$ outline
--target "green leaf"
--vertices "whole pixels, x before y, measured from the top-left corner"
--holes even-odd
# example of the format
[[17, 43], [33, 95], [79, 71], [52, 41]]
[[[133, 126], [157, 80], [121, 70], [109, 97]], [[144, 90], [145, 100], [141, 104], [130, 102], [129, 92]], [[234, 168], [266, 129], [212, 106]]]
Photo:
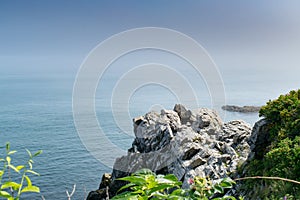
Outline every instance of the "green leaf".
[[137, 185], [142, 185], [146, 184], [146, 180], [143, 180], [145, 179], [141, 177], [129, 176], [127, 177], [125, 177], [117, 179], [118, 180], [129, 181], [127, 182], [135, 183]]
[[10, 164], [7, 165], [7, 166], [15, 171], [15, 172], [20, 173], [20, 171], [14, 166]]
[[233, 180], [231, 178], [227, 177], [228, 178], [225, 178], [221, 181], [223, 182], [227, 182], [231, 184], [232, 185], [237, 183]]
[[212, 199], [213, 200], [236, 200], [236, 198], [232, 196], [223, 196], [225, 197], [220, 197]]
[[0, 178], [4, 173], [4, 171], [2, 170], [0, 170]]
[[39, 187], [35, 186], [31, 186], [33, 185], [25, 187], [21, 190], [21, 193], [27, 192], [31, 192], [40, 193], [40, 191]]
[[8, 155], [6, 158], [7, 163], [10, 164], [11, 163], [11, 159]]
[[9, 150], [8, 155], [11, 155], [17, 152], [18, 151], [13, 150], [15, 151], [10, 151]]
[[0, 191], [0, 197], [9, 198], [13, 197], [8, 193], [9, 192], [4, 191]]
[[30, 158], [32, 158], [32, 154], [27, 148], [26, 150]]
[[161, 192], [156, 192], [152, 194], [151, 197], [156, 197], [160, 199], [168, 199], [169, 195], [160, 193]]
[[32, 186], [32, 183], [29, 177], [27, 176], [25, 176], [25, 178], [27, 182], [27, 186]]
[[177, 180], [176, 176], [172, 177], [170, 176], [166, 178], [166, 176], [158, 176], [157, 178], [157, 182], [160, 184], [168, 184], [174, 186], [180, 186], [181, 184], [181, 182]]
[[218, 185], [215, 185], [214, 187], [215, 193], [218, 192], [219, 193], [223, 193], [224, 191], [224, 189]]
[[180, 188], [175, 190], [171, 193], [171, 195], [178, 196], [182, 196], [186, 194], [186, 191], [183, 189]]
[[165, 175], [164, 178], [175, 182], [179, 182], [178, 181], [177, 177], [173, 174], [167, 174], [169, 175]]
[[145, 190], [144, 190], [141, 188], [134, 188], [133, 186], [133, 192], [131, 192], [132, 194], [139, 195], [141, 196], [145, 194]]
[[6, 144], [6, 151], [9, 152], [10, 150], [10, 143], [8, 141]]
[[32, 170], [26, 170], [26, 172], [39, 176], [40, 174]]
[[139, 195], [137, 195], [127, 191], [127, 192], [122, 193], [113, 197], [112, 200], [126, 200], [124, 199], [129, 200], [139, 200]]
[[20, 165], [15, 168], [19, 170], [19, 171], [23, 169], [24, 167], [24, 165]]
[[231, 188], [232, 187], [232, 183], [231, 182], [223, 181], [219, 184], [219, 185], [224, 188]]
[[14, 189], [12, 190], [18, 190], [19, 189], [21, 185], [15, 182], [10, 181], [8, 182], [4, 182], [6, 183], [2, 184], [1, 189], [12, 188]]
[[143, 168], [145, 169], [141, 169], [135, 172], [134, 174], [137, 175], [156, 175], [149, 169]]
[[127, 184], [119, 189], [118, 192], [131, 187], [136, 185], [134, 183], [130, 183], [128, 184]]
[[40, 150], [36, 152], [33, 156], [34, 157], [35, 157], [41, 154], [42, 152], [42, 150]]
[[162, 191], [166, 189], [170, 189], [174, 187], [173, 185], [167, 184], [162, 184], [164, 183], [160, 184], [157, 186], [153, 188], [151, 188], [149, 193], [151, 194], [152, 193], [159, 192], [157, 191]]
[[33, 167], [31, 162], [28, 162], [28, 164], [31, 171]]

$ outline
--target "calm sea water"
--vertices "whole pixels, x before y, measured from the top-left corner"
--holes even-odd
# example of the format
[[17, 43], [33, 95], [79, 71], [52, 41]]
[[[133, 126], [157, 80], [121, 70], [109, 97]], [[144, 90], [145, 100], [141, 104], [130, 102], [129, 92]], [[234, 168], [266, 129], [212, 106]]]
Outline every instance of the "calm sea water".
[[[73, 183], [78, 187], [72, 199], [83, 199], [90, 190], [97, 189], [102, 173], [112, 171], [109, 167], [105, 166], [91, 155], [80, 141], [74, 125], [72, 113], [72, 92], [75, 75], [8, 75], [0, 77], [0, 146], [4, 145], [6, 141], [10, 141], [12, 148], [18, 151], [12, 164], [21, 164], [17, 162], [26, 158], [25, 147], [32, 151], [43, 150], [43, 154], [35, 159], [34, 168], [42, 177], [33, 177], [33, 182], [41, 188], [41, 194], [30, 194], [25, 199], [39, 199], [42, 194], [47, 199], [66, 199], [66, 190], [72, 191]], [[269, 99], [274, 98], [281, 92], [286, 92], [294, 87], [295, 80], [290, 80], [281, 85], [275, 81], [273, 85], [263, 84], [255, 79], [249, 73], [247, 77], [230, 78], [230, 74], [225, 74], [224, 81], [228, 103], [239, 105], [260, 105]], [[125, 150], [131, 145], [132, 137], [127, 135], [122, 135], [114, 122], [110, 109], [109, 95], [117, 78], [113, 76], [103, 80], [107, 84], [97, 93], [96, 104], [98, 119], [110, 139], [121, 148]], [[144, 114], [155, 104], [172, 109], [177, 100], [165, 89], [154, 85], [146, 87], [136, 92], [129, 101], [129, 110], [131, 117]], [[258, 118], [257, 114], [226, 113], [225, 121], [236, 119], [243, 119], [252, 125]], [[203, 96], [202, 106], [209, 105], [209, 98]], [[128, 130], [132, 129], [130, 119], [124, 122], [128, 124]], [[126, 118], [126, 113], [117, 113], [122, 117]], [[103, 150], [103, 156], [109, 156], [109, 154]], [[198, 92], [205, 89], [200, 87]]]

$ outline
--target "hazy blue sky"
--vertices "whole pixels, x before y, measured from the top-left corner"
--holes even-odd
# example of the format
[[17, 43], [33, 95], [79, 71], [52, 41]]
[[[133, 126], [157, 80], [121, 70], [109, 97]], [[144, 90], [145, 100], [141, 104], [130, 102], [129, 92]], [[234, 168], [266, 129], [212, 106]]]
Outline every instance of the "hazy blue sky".
[[279, 1], [275, 0], [264, 1], [258, 0], [245, 1], [235, 0], [222, 1], [210, 0], [205, 1], [199, 0], [153, 0], [149, 1], [135, 0], [100, 0], [96, 1], [70, 0], [45, 0], [41, 1], [35, 0], [20, 1], [10, 0], [0, 0], [0, 66], [1, 72], [10, 74], [17, 73], [34, 72], [38, 73], [49, 72], [58, 73], [62, 70], [66, 72], [75, 73], [86, 55], [100, 42], [112, 35], [128, 29], [147, 26], [165, 27], [177, 30], [191, 36], [206, 48], [222, 71], [251, 69], [258, 70], [274, 70], [278, 72], [290, 70], [299, 70], [300, 38], [300, 1], [294, 0]]

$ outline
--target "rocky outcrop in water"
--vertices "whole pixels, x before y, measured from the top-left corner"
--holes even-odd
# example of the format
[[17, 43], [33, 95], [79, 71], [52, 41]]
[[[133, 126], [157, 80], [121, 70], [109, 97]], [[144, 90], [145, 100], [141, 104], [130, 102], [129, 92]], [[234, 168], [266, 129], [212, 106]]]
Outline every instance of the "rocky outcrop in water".
[[225, 105], [221, 107], [223, 108], [221, 109], [232, 112], [248, 113], [255, 112], [260, 112], [258, 111], [262, 108], [259, 106], [244, 106], [240, 107], [240, 106], [229, 105]]
[[150, 112], [143, 116], [133, 119], [135, 137], [132, 146], [128, 151], [128, 154], [116, 159], [111, 177], [107, 175], [103, 178], [99, 189], [90, 193], [87, 200], [104, 199], [108, 196], [114, 196], [116, 192], [124, 183], [115, 179], [125, 176], [142, 168], [148, 168], [158, 173], [165, 174], [171, 173], [176, 175], [178, 179], [183, 182], [183, 187], [188, 187], [187, 182], [188, 178], [196, 176], [209, 177], [212, 179], [217, 179], [229, 176], [232, 178], [238, 177], [237, 168], [243, 164], [253, 153], [250, 149], [255, 149], [256, 139], [259, 136], [251, 136], [251, 127], [243, 121], [239, 120], [223, 123], [217, 113], [212, 110], [203, 108], [194, 111], [188, 110], [183, 105], [175, 105], [174, 110], [162, 110], [161, 113]]

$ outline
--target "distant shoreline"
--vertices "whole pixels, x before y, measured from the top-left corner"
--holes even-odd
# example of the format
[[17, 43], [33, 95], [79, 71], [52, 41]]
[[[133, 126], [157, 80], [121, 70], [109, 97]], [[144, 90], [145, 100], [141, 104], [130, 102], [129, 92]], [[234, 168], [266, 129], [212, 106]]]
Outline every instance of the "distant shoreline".
[[224, 110], [231, 112], [249, 113], [255, 113], [259, 112], [259, 111], [261, 108], [261, 106], [241, 106], [229, 105], [225, 105], [221, 107]]

